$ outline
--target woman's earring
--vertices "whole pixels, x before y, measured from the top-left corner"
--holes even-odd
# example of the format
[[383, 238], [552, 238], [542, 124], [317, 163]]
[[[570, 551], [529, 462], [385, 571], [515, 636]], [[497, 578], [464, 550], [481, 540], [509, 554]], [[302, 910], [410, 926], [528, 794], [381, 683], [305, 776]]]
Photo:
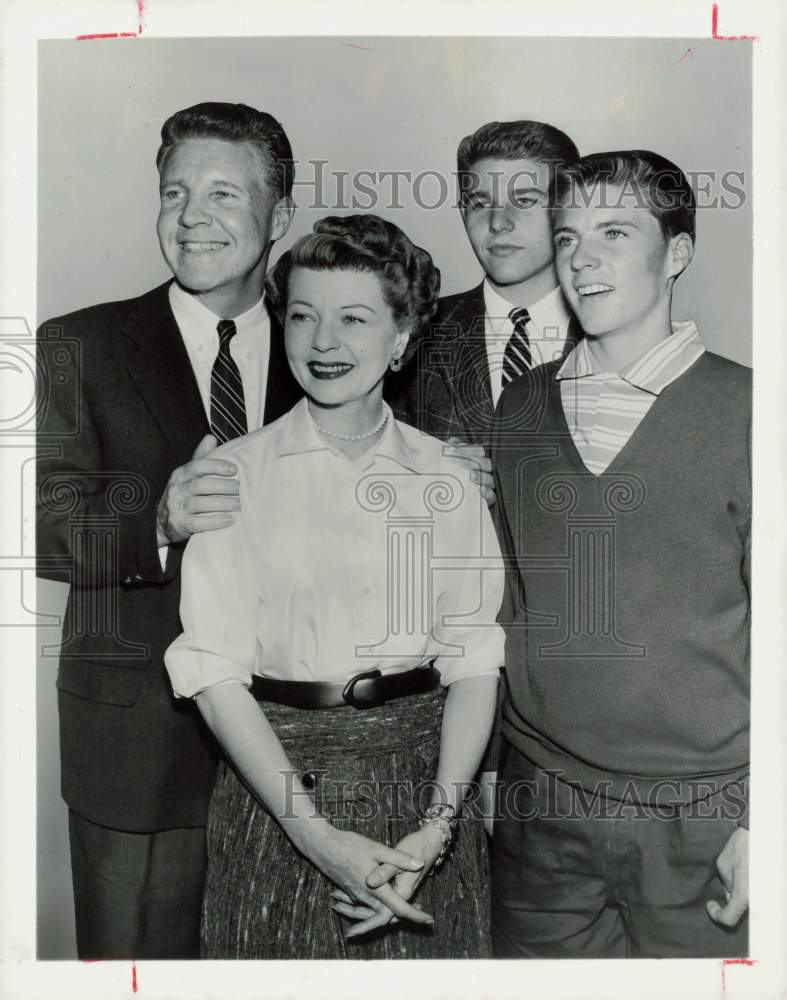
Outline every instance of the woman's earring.
[[401, 370], [403, 364], [401, 355], [392, 357], [389, 363], [390, 371], [397, 372]]

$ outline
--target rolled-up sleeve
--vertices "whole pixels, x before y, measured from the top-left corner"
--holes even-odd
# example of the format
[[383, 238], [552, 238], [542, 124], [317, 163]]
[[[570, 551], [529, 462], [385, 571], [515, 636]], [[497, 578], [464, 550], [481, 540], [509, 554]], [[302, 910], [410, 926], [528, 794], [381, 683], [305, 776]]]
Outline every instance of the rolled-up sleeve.
[[170, 646], [165, 655], [165, 662], [176, 697], [192, 697], [209, 687], [230, 681], [251, 685], [257, 653], [258, 592], [249, 565], [248, 549], [243, 543], [241, 517], [237, 514], [235, 523], [227, 528], [193, 535], [187, 544], [181, 571], [181, 595], [180, 612], [183, 632]]
[[435, 627], [432, 635], [438, 642], [438, 654], [434, 662], [441, 675], [442, 684], [447, 685], [461, 679], [488, 674], [497, 674], [504, 663], [504, 633], [497, 621], [504, 593], [504, 567], [499, 545], [486, 503], [475, 486], [470, 485], [458, 510], [450, 515], [450, 533], [436, 536], [438, 548], [435, 553], [440, 569], [435, 575], [437, 586]]

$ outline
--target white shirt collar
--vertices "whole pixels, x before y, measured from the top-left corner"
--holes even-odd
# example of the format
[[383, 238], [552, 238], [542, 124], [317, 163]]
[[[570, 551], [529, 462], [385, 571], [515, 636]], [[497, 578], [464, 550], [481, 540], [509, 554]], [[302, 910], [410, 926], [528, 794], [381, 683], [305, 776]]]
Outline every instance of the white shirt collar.
[[[530, 317], [528, 332], [534, 365], [545, 363], [561, 356], [567, 339], [571, 313], [560, 288], [556, 287], [536, 302], [527, 306]], [[498, 398], [500, 387], [498, 383], [499, 373], [494, 359], [500, 357], [513, 331], [513, 325], [509, 317], [510, 311], [515, 307], [498, 293], [485, 278], [483, 289], [486, 314], [485, 336], [493, 383], [493, 398]]]
[[[184, 289], [174, 280], [169, 287], [169, 300], [178, 326], [184, 339], [200, 351], [218, 349], [217, 324], [221, 319], [199, 299]], [[269, 321], [268, 314], [263, 295], [257, 302], [244, 312], [233, 319], [237, 332], [234, 339], [238, 351], [247, 349], [258, 340]]]
[[[331, 444], [329, 439], [319, 433], [309, 409], [308, 400], [304, 396], [286, 415], [278, 450], [280, 456], [297, 454], [312, 451], [330, 451], [340, 454]], [[388, 417], [384, 430], [378, 441], [364, 454], [364, 461], [371, 465], [377, 456], [386, 456], [409, 470], [417, 472], [421, 471], [388, 405], [383, 402], [383, 407]]]
[[[571, 317], [571, 313], [559, 285], [535, 303], [527, 305], [531, 321], [540, 330], [551, 327], [558, 327], [565, 332]], [[508, 314], [516, 307], [493, 288], [489, 280], [485, 278], [483, 284], [483, 291], [486, 315], [494, 323], [505, 324], [508, 330], [512, 327]]]
[[492, 286], [486, 277], [483, 283], [483, 293], [487, 320], [491, 323], [496, 335], [505, 335], [506, 339], [510, 336], [512, 325], [508, 315], [514, 307], [512, 303], [499, 294]]
[[631, 362], [617, 373], [603, 373], [594, 362], [586, 340], [581, 341], [568, 356], [556, 374], [557, 380], [585, 378], [589, 376], [617, 374], [619, 378], [644, 391], [658, 395], [690, 367], [704, 353], [705, 348], [696, 325], [693, 321], [677, 322], [672, 322], [672, 335], [650, 348], [645, 354]]

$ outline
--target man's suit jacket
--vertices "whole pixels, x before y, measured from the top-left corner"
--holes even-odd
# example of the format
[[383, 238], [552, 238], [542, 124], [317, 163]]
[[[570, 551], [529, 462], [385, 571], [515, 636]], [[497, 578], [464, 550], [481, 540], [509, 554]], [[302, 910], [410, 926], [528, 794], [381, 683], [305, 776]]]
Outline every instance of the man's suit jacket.
[[[75, 811], [93, 822], [117, 829], [142, 832], [204, 825], [217, 757], [213, 741], [193, 703], [174, 700], [163, 663], [164, 651], [181, 630], [179, 616], [181, 546], [170, 546], [165, 572], [161, 569], [156, 538], [156, 508], [172, 470], [188, 461], [209, 427], [188, 356], [169, 304], [168, 283], [137, 298], [94, 306], [45, 323], [39, 330], [39, 396], [37, 557], [39, 576], [71, 582], [58, 677], [63, 798]], [[302, 394], [286, 362], [281, 328], [272, 317], [265, 423], [287, 411]]]
[[[485, 340], [485, 304], [482, 284], [468, 291], [441, 298], [438, 309], [427, 336], [423, 338], [401, 372], [386, 380], [386, 396], [397, 417], [442, 440], [455, 436], [466, 442], [485, 445], [489, 443], [494, 409]], [[567, 355], [584, 333], [572, 316], [563, 355]]]

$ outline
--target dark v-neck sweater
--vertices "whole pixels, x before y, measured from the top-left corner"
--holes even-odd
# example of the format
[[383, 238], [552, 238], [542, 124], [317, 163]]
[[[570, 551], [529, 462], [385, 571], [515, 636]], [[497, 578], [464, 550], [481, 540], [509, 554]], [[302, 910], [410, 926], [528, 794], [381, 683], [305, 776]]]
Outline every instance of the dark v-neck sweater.
[[509, 741], [538, 766], [557, 770], [562, 778], [614, 797], [683, 801], [705, 797], [700, 781], [712, 777], [719, 785], [747, 774], [749, 756], [749, 548], [751, 505], [750, 445], [751, 385], [750, 370], [707, 352], [660, 394], [624, 448], [600, 477], [587, 471], [569, 433], [561, 402], [556, 362], [533, 370], [505, 389], [496, 416], [491, 452], [498, 482], [497, 514], [504, 553], [512, 557], [503, 619], [507, 629], [506, 668], [509, 691], [503, 710], [502, 731]]

